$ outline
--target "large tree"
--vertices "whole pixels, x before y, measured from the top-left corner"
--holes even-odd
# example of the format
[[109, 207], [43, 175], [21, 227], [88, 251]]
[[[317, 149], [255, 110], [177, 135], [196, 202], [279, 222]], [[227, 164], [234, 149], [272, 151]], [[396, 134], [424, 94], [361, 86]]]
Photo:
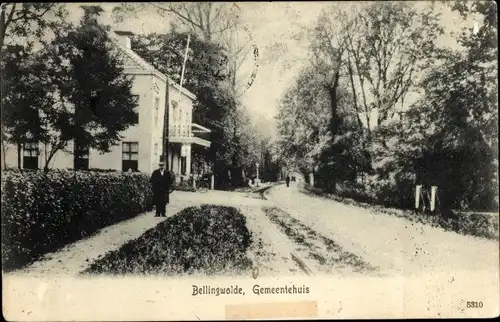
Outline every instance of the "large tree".
[[74, 154], [90, 148], [103, 152], [109, 152], [111, 146], [119, 143], [122, 137], [120, 133], [135, 123], [137, 103], [131, 92], [133, 78], [124, 75], [121, 55], [110, 42], [107, 33], [109, 28], [98, 23], [96, 17], [98, 13], [94, 7], [85, 7], [85, 13], [78, 27], [72, 28], [71, 26], [58, 30], [53, 41], [39, 53], [38, 60], [39, 69], [46, 71], [51, 87], [47, 87], [46, 95], [54, 98], [54, 104], [41, 111], [43, 115], [43, 124], [48, 130], [49, 135], [44, 139], [47, 149], [45, 167], [48, 167], [53, 157], [58, 151], [67, 149], [70, 142], [75, 141]]
[[444, 207], [455, 208], [494, 209], [498, 207], [498, 89], [497, 45], [496, 40], [497, 25], [496, 16], [496, 5], [492, 2], [471, 2], [467, 7], [461, 2], [457, 2], [453, 8], [461, 13], [466, 18], [475, 15], [483, 18], [476, 30], [474, 27], [463, 29], [457, 40], [463, 46], [463, 50], [450, 51], [442, 63], [427, 74], [422, 83], [424, 95], [412, 108], [408, 114], [409, 122], [417, 125], [418, 131], [408, 134], [420, 137], [420, 147], [424, 148], [417, 157], [417, 173], [424, 184], [436, 184], [440, 190], [441, 203]]

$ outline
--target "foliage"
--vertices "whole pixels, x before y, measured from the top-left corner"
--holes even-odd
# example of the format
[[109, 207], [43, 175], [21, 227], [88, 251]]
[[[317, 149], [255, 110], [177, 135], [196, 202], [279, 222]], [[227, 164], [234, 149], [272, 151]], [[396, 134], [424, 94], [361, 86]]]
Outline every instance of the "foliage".
[[30, 48], [17, 45], [6, 45], [2, 53], [1, 69], [2, 85], [2, 94], [1, 98], [2, 110], [2, 145], [6, 145], [9, 143], [20, 144], [31, 140], [36, 141], [43, 140], [47, 133], [42, 127], [39, 109], [44, 109], [53, 104], [53, 101], [43, 95], [46, 89], [46, 84], [40, 76], [33, 73], [35, 69]]
[[53, 29], [58, 27], [58, 23], [67, 16], [67, 12], [62, 4], [50, 3], [3, 3], [0, 13], [0, 51], [2, 51], [6, 41], [11, 45], [19, 44], [27, 40], [30, 36], [34, 35], [38, 38], [42, 37], [47, 29]]
[[496, 64], [497, 49], [490, 37], [497, 27], [490, 24], [490, 9], [496, 6], [491, 2], [490, 7], [475, 3], [472, 7], [477, 9], [476, 13], [484, 13], [483, 25], [476, 34], [473, 29], [463, 30], [458, 40], [466, 50], [453, 52], [445, 56], [441, 64], [427, 73], [421, 84], [425, 94], [423, 98], [414, 105], [408, 114], [410, 123], [420, 124], [419, 131], [424, 152], [419, 158], [424, 165], [419, 174], [424, 184], [434, 184], [439, 186], [442, 191], [440, 200], [444, 206], [462, 209], [494, 209], [498, 207], [498, 185], [497, 180], [498, 154], [498, 103], [497, 76], [498, 72]]
[[36, 260], [39, 256], [94, 233], [101, 228], [124, 220], [151, 209], [152, 195], [148, 177], [142, 174], [103, 173], [88, 171], [75, 171], [57, 170], [49, 171], [2, 171], [1, 183], [2, 201], [2, 265], [4, 270], [14, 269]]
[[20, 144], [30, 141], [43, 143], [47, 151], [44, 169], [48, 169], [50, 163], [56, 153], [61, 150], [69, 152], [71, 142], [77, 141], [73, 152], [77, 154], [86, 148], [94, 148], [102, 152], [109, 152], [110, 146], [117, 144], [122, 138], [120, 133], [134, 123], [137, 103], [131, 93], [132, 80], [123, 74], [122, 62], [118, 53], [113, 50], [107, 35], [108, 28], [98, 24], [90, 12], [86, 12], [78, 28], [63, 22], [55, 31], [54, 39], [44, 43], [43, 49], [31, 54], [28, 48], [10, 46], [6, 47], [2, 69], [2, 74], [8, 81], [3, 84], [2, 111], [3, 124], [10, 142]]
[[[132, 40], [132, 49], [153, 66], [179, 84], [180, 81], [188, 33], [182, 33], [172, 29], [169, 33], [163, 34], [157, 34], [153, 33], [145, 36], [134, 36]], [[195, 35], [191, 35], [183, 82], [183, 87], [196, 94], [199, 88], [206, 86], [213, 86], [222, 81], [226, 78], [225, 71], [225, 66], [227, 59], [222, 48], [218, 45], [202, 40]]]
[[66, 149], [70, 141], [76, 141], [75, 153], [88, 148], [94, 148], [102, 152], [109, 152], [110, 147], [119, 143], [122, 137], [121, 133], [135, 122], [137, 102], [132, 95], [132, 78], [123, 74], [123, 63], [119, 54], [112, 46], [107, 33], [109, 28], [99, 24], [91, 12], [86, 11], [80, 25], [74, 29], [70, 26], [63, 30], [58, 30], [54, 40], [48, 44], [40, 54], [41, 70], [46, 71], [48, 81], [51, 87], [47, 88], [46, 96], [55, 96], [53, 105], [43, 111], [44, 115], [45, 127], [51, 129], [50, 136], [43, 142], [50, 145], [50, 150], [46, 165], [50, 162], [51, 158], [57, 151]]
[[252, 236], [246, 226], [246, 219], [236, 208], [208, 205], [203, 205], [199, 207], [190, 207], [147, 231], [140, 237], [125, 244], [119, 249], [109, 253], [95, 262], [86, 270], [84, 274], [155, 274], [175, 275], [180, 274], [201, 274], [208, 275], [224, 273], [235, 273], [248, 270], [251, 266], [251, 260], [247, 258], [246, 253], [252, 242]]

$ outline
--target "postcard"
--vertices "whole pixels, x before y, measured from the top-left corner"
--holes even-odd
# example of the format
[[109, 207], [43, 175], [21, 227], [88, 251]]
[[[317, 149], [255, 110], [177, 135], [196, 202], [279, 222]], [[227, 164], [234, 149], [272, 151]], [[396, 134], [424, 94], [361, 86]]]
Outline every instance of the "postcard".
[[143, 321], [287, 319], [372, 319], [498, 317], [500, 300], [499, 249], [497, 4], [489, 1], [341, 2], [269, 2], [1, 3], [0, 36], [2, 128], [1, 142], [2, 312], [7, 321]]

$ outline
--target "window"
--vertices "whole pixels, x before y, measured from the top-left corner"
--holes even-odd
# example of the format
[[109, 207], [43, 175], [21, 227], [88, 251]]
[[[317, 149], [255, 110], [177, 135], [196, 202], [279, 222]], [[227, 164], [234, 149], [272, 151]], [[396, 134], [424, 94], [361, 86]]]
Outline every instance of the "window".
[[134, 100], [137, 104], [138, 105], [134, 108], [135, 116], [134, 114], [133, 124], [138, 124], [139, 122], [139, 95], [132, 95], [134, 99]]
[[175, 122], [177, 119], [178, 111], [177, 106], [178, 108], [178, 102], [173, 100], [171, 101], [172, 109], [172, 113], [173, 121]]
[[122, 171], [127, 171], [130, 169], [133, 171], [138, 171], [138, 142], [123, 142], [122, 147]]
[[154, 154], [157, 155], [158, 153], [158, 145], [159, 144], [155, 143], [154, 148]]
[[23, 168], [26, 169], [38, 169], [38, 157], [39, 153], [38, 148], [38, 144], [33, 142], [28, 142], [30, 143], [24, 143], [23, 148]]
[[81, 169], [85, 169], [85, 170], [89, 168], [89, 151], [88, 147], [83, 147], [77, 143], [75, 141], [74, 156], [74, 169], [78, 170]]
[[154, 113], [155, 121], [155, 126], [159, 125], [158, 124], [159, 116], [159, 110], [160, 100], [159, 98], [155, 98], [155, 109]]

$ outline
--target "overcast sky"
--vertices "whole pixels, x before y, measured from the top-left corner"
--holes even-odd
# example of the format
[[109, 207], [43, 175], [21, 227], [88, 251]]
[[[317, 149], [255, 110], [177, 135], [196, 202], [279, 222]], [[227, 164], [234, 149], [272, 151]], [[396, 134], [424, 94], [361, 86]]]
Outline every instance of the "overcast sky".
[[[256, 77], [251, 87], [244, 93], [243, 101], [257, 119], [272, 120], [277, 113], [277, 102], [307, 60], [307, 39], [295, 40], [294, 36], [300, 33], [304, 27], [309, 27], [314, 24], [322, 8], [329, 3], [321, 2], [303, 1], [305, 2], [270, 2], [236, 3], [245, 27], [251, 35], [254, 44], [259, 50], [259, 64]], [[137, 34], [147, 34], [153, 32], [167, 32], [169, 28], [168, 18], [160, 16], [153, 10], [144, 10], [120, 23], [113, 22], [111, 9], [119, 3], [98, 3], [105, 11], [102, 15], [102, 21], [109, 24], [116, 29], [132, 31]], [[449, 29], [454, 28], [457, 32], [459, 26], [463, 26], [463, 23], [457, 14], [453, 14], [445, 8], [442, 18], [443, 25]], [[73, 3], [68, 5], [71, 15], [71, 20], [77, 21], [82, 15], [81, 4]], [[443, 37], [442, 41], [443, 45], [454, 46], [454, 40], [449, 37]], [[250, 70], [254, 67], [252, 58], [245, 67]], [[431, 2], [421, 2], [416, 5], [429, 5]]]

